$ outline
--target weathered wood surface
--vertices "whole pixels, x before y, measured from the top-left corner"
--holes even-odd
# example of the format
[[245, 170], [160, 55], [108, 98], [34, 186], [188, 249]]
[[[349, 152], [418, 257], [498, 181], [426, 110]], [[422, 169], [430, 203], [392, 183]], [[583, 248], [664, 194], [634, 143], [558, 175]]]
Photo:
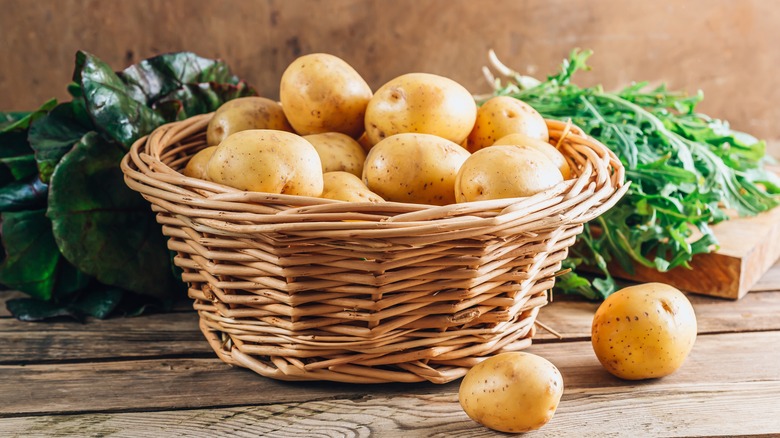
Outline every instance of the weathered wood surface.
[[733, 126], [762, 138], [777, 139], [776, 120], [780, 119], [780, 89], [774, 84], [780, 55], [774, 44], [780, 40], [780, 0], [660, 0], [651, 2], [611, 0], [571, 0], [563, 1], [501, 0], [478, 2], [467, 0], [337, 0], [314, 2], [306, 0], [166, 0], [105, 1], [83, 0], [0, 0], [0, 23], [4, 44], [0, 46], [0, 59], [7, 60], [0, 75], [0, 110], [32, 109], [51, 97], [67, 99], [66, 84], [71, 80], [76, 50], [83, 49], [98, 55], [116, 69], [163, 52], [189, 50], [207, 57], [220, 57], [264, 94], [274, 98], [283, 69], [300, 54], [322, 51], [339, 55], [353, 64], [374, 89], [395, 76], [412, 71], [423, 71], [450, 76], [475, 92], [487, 90], [481, 71], [488, 48], [494, 47], [503, 60], [524, 73], [544, 77], [557, 69], [562, 59], [575, 47], [594, 49], [593, 70], [578, 77], [576, 82], [586, 84], [600, 83], [610, 90], [636, 81], [667, 82], [671, 87], [692, 92], [702, 89], [706, 97], [700, 109], [710, 115], [730, 121]]
[[[361, 436], [496, 436], [465, 417], [457, 401], [458, 381], [445, 385], [423, 384], [351, 385], [326, 382], [281, 382], [263, 378], [249, 371], [225, 365], [212, 354], [197, 328], [195, 312], [184, 312], [81, 323], [66, 321], [47, 323], [24, 323], [0, 315], [0, 436], [18, 437], [55, 436]], [[738, 302], [690, 294], [699, 321], [699, 336], [691, 355], [678, 373], [650, 382], [625, 382], [606, 373], [593, 354], [589, 339], [590, 322], [598, 304], [560, 296], [540, 313], [540, 320], [563, 335], [561, 340], [541, 329], [529, 351], [550, 359], [563, 373], [566, 390], [553, 422], [527, 436], [747, 436], [780, 434], [780, 349], [773, 347], [780, 344], [780, 264], [776, 264], [758, 284], [757, 289]], [[4, 308], [4, 299], [20, 295], [4, 292], [0, 296]]]

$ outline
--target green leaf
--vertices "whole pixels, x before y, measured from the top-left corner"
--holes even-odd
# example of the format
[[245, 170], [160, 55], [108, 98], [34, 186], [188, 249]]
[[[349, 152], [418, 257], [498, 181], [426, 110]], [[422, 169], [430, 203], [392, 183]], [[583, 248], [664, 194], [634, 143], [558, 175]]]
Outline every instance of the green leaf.
[[[46, 102], [39, 108], [33, 112], [25, 113], [15, 113], [18, 115], [22, 115], [22, 117], [15, 118], [9, 123], [4, 123], [0, 128], [0, 133], [4, 133], [14, 131], [22, 131], [28, 129], [31, 123], [38, 118], [43, 116], [56, 106], [58, 100], [54, 99], [51, 99]], [[6, 116], [7, 122], [9, 120]]]
[[101, 283], [164, 299], [174, 288], [169, 263], [169, 256], [165, 240], [146, 200], [126, 186], [118, 164], [124, 154], [118, 145], [106, 141], [94, 132], [89, 132], [62, 159], [55, 169], [51, 180], [47, 215], [52, 219], [54, 235], [58, 246], [64, 257], [80, 270], [95, 277]]
[[48, 190], [48, 186], [41, 181], [36, 174], [23, 181], [12, 182], [4, 186], [0, 187], [0, 212], [6, 212], [45, 208]]
[[124, 290], [99, 285], [98, 287], [94, 287], [87, 290], [75, 301], [68, 307], [81, 314], [88, 315], [100, 319], [104, 319], [111, 315], [114, 310], [118, 307], [125, 294]]
[[82, 119], [83, 115], [79, 115], [77, 111], [80, 105], [76, 101], [61, 104], [54, 108], [51, 112], [32, 123], [29, 130], [28, 139], [30, 146], [34, 151], [40, 177], [44, 182], [48, 182], [56, 164], [72, 147], [78, 141], [88, 132], [92, 130], [90, 124], [86, 124]]
[[225, 102], [236, 98], [256, 95], [255, 91], [241, 81], [238, 85], [211, 83], [188, 84], [164, 97], [155, 104], [155, 108], [169, 121], [183, 120], [194, 115], [206, 113], [214, 111]]
[[237, 77], [231, 75], [228, 66], [224, 62], [200, 57], [190, 52], [179, 52], [166, 54], [143, 60], [136, 64], [127, 68], [118, 75], [127, 86], [128, 93], [135, 101], [142, 102], [151, 107], [159, 100], [180, 89], [185, 85], [199, 84], [208, 82], [237, 85], [239, 81]]
[[0, 112], [0, 131], [4, 131], [6, 127], [12, 125], [18, 121], [30, 115], [32, 113], [28, 111], [22, 112]]
[[76, 68], [74, 74], [74, 79], [81, 87], [86, 103], [86, 108], [96, 127], [105, 135], [123, 145], [126, 151], [134, 141], [147, 134], [164, 122], [163, 118], [156, 113], [142, 101], [135, 100], [130, 90], [120, 78], [111, 69], [108, 65], [93, 55], [83, 51], [78, 51], [76, 57]]
[[34, 156], [31, 154], [0, 158], [0, 184], [4, 184], [13, 181], [18, 181], [37, 174], [37, 169]]
[[45, 215], [45, 209], [14, 212], [6, 212], [2, 214], [2, 238], [6, 256], [0, 268], [0, 282], [10, 288], [19, 290], [39, 299], [46, 300], [50, 299], [54, 289], [57, 265], [60, 258], [60, 254], [53, 236], [51, 223]]
[[80, 319], [75, 311], [67, 306], [58, 302], [46, 301], [30, 298], [19, 298], [10, 300], [5, 304], [11, 315], [22, 321], [32, 322], [45, 320], [60, 317], [67, 317], [75, 319]]

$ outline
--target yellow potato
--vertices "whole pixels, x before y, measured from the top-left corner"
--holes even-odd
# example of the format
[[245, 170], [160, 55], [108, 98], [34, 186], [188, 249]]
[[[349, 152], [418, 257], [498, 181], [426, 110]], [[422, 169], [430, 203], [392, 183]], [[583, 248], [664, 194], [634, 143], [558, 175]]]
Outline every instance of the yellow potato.
[[322, 172], [345, 171], [353, 174], [358, 177], [362, 177], [362, 171], [366, 155], [361, 145], [353, 138], [341, 133], [333, 132], [309, 135], [302, 137], [313, 145], [317, 151], [322, 162]]
[[470, 156], [463, 164], [455, 180], [455, 194], [457, 202], [467, 202], [483, 200], [531, 196], [535, 194], [548, 189], [563, 181], [562, 174], [551, 160], [542, 153], [528, 146], [500, 145], [479, 150]]
[[284, 131], [270, 130], [246, 130], [231, 135], [221, 142], [214, 152], [206, 167], [206, 173], [209, 180], [243, 190], [283, 194], [319, 197], [323, 189], [323, 181], [320, 158], [315, 148], [307, 141], [298, 135]]
[[611, 295], [600, 305], [595, 314], [592, 325], [592, 343], [595, 354], [606, 370], [618, 377], [629, 380], [636, 380], [662, 377], [672, 373], [680, 367], [692, 349], [697, 335], [697, 322], [693, 307], [683, 293], [671, 286], [660, 283], [648, 283], [625, 288]]
[[280, 104], [273, 100], [262, 97], [245, 97], [234, 99], [224, 103], [216, 110], [207, 128], [207, 145], [218, 145], [224, 138], [236, 132], [251, 129], [268, 129], [288, 131], [292, 131], [292, 128], [288, 122]]
[[546, 142], [549, 140], [548, 128], [544, 119], [535, 109], [521, 100], [508, 96], [497, 96], [488, 100], [479, 107], [473, 128], [468, 136], [468, 144], [467, 149], [472, 153], [478, 150], [491, 145], [497, 140], [509, 134], [518, 133]]
[[563, 154], [550, 143], [526, 136], [525, 134], [516, 133], [503, 136], [492, 145], [522, 145], [529, 146], [545, 154], [558, 168], [565, 180], [571, 178], [571, 169]]
[[458, 144], [462, 143], [473, 127], [477, 111], [476, 104], [471, 94], [462, 86], [451, 79], [436, 75], [424, 73], [410, 73], [395, 78], [383, 85], [375, 94], [368, 105], [365, 117], [365, 129], [370, 143], [375, 144], [383, 139], [399, 133], [422, 133], [440, 136]]
[[384, 199], [375, 193], [371, 192], [365, 185], [360, 178], [351, 173], [343, 171], [332, 171], [323, 174], [324, 186], [323, 192], [321, 196], [323, 198], [339, 200], [350, 202], [384, 202]]
[[469, 156], [468, 152], [460, 146], [448, 140], [429, 134], [404, 133], [388, 137], [375, 145], [367, 155], [363, 172], [363, 180], [369, 189], [390, 201], [442, 205], [454, 203], [454, 181], [459, 168]]
[[487, 359], [470, 369], [462, 380], [459, 390], [459, 401], [466, 414], [473, 420], [489, 428], [504, 432], [519, 433], [539, 429], [552, 419], [562, 396], [564, 389], [562, 376], [556, 367], [547, 360], [539, 356], [523, 352], [509, 352], [496, 355]]
[[328, 132], [340, 132], [357, 139], [363, 133], [363, 122], [367, 104], [372, 96], [371, 88], [354, 68], [338, 57], [323, 53], [316, 53], [299, 57], [288, 66], [281, 78], [280, 97], [283, 109], [292, 127], [301, 135], [307, 135]]
[[213, 153], [217, 146], [210, 146], [201, 150], [191, 157], [182, 172], [186, 176], [201, 179], [206, 179], [206, 166]]

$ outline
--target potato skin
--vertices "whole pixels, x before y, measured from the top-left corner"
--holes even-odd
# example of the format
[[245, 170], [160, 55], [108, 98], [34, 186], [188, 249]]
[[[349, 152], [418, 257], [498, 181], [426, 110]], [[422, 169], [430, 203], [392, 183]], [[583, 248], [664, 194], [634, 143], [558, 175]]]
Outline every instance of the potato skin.
[[360, 178], [351, 173], [343, 171], [332, 171], [323, 174], [324, 188], [321, 197], [329, 199], [340, 200], [350, 202], [371, 202], [375, 203], [384, 202], [384, 199], [367, 188]]
[[280, 104], [273, 100], [262, 97], [244, 97], [231, 100], [221, 105], [215, 112], [207, 127], [207, 145], [218, 145], [224, 138], [236, 132], [251, 129], [268, 129], [288, 131], [292, 132], [292, 128], [287, 120]]
[[375, 145], [367, 155], [363, 172], [363, 181], [369, 189], [389, 201], [441, 205], [455, 203], [454, 182], [459, 168], [469, 156], [468, 152], [460, 146], [448, 140], [428, 134], [403, 133], [388, 137]]
[[316, 149], [321, 159], [323, 172], [344, 171], [351, 173], [359, 178], [361, 177], [366, 154], [361, 145], [353, 138], [341, 133], [333, 132], [303, 136], [303, 138], [310, 142]]
[[531, 196], [537, 193], [548, 189], [563, 181], [562, 175], [553, 162], [540, 152], [527, 146], [499, 145], [482, 149], [474, 153], [463, 163], [457, 175], [454, 188], [457, 202], [467, 202], [494, 199]]
[[383, 139], [399, 133], [422, 133], [440, 136], [458, 144], [462, 143], [473, 127], [477, 112], [476, 104], [471, 94], [461, 85], [446, 77], [425, 73], [408, 73], [392, 79], [377, 90], [368, 105], [365, 117], [365, 130], [370, 143], [375, 144]]
[[693, 347], [697, 333], [697, 322], [693, 308], [684, 294], [671, 286], [661, 283], [647, 283], [625, 288], [609, 296], [600, 306], [595, 313], [592, 325], [592, 343], [595, 354], [606, 370], [618, 377], [629, 380], [638, 380], [662, 377], [671, 374], [680, 367]]
[[186, 176], [201, 179], [206, 179], [206, 166], [211, 157], [216, 149], [216, 146], [209, 146], [199, 151], [190, 158], [182, 172]]
[[280, 99], [284, 112], [295, 131], [301, 135], [307, 135], [328, 132], [340, 132], [357, 139], [363, 133], [363, 124], [366, 107], [372, 96], [371, 88], [354, 68], [340, 58], [333, 55], [322, 53], [315, 53], [302, 56], [293, 61], [283, 73], [280, 85]]
[[524, 134], [518, 133], [513, 133], [500, 138], [491, 146], [502, 145], [521, 145], [531, 147], [545, 154], [558, 168], [565, 180], [571, 178], [571, 169], [563, 154], [554, 146], [548, 142], [529, 137]]
[[466, 414], [473, 420], [489, 428], [504, 432], [519, 433], [539, 429], [552, 419], [564, 391], [563, 379], [557, 368], [547, 360], [539, 356], [523, 352], [508, 352], [496, 355], [487, 359], [470, 369], [462, 380], [459, 390], [459, 401]]
[[315, 148], [307, 141], [298, 135], [283, 131], [271, 130], [246, 130], [231, 135], [221, 142], [214, 152], [206, 167], [206, 173], [209, 180], [243, 190], [283, 194], [319, 197], [323, 189], [323, 181], [320, 158]]
[[500, 138], [513, 133], [521, 133], [527, 136], [545, 142], [549, 141], [549, 132], [545, 120], [533, 107], [518, 99], [508, 96], [496, 96], [483, 103], [478, 109], [475, 123], [468, 137], [467, 149], [473, 153], [480, 149], [491, 145]]

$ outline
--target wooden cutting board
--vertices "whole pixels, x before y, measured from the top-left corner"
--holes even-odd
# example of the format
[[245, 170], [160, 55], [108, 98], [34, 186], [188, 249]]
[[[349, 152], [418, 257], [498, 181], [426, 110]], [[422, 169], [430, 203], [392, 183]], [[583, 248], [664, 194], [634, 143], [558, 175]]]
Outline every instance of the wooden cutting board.
[[639, 266], [634, 275], [629, 275], [616, 266], [610, 266], [610, 270], [616, 277], [640, 282], [663, 282], [689, 292], [732, 299], [738, 299], [744, 296], [780, 256], [780, 206], [770, 211], [751, 218], [736, 218], [716, 224], [712, 228], [720, 244], [720, 249], [714, 253], [696, 255], [692, 262], [693, 269], [676, 268], [665, 273]]

